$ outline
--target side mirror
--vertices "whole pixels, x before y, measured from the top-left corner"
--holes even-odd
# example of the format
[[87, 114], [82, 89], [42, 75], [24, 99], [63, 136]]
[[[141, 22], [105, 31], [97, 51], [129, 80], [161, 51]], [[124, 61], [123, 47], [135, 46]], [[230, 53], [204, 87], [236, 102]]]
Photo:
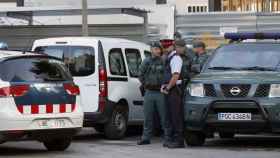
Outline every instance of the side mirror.
[[195, 64], [191, 66], [191, 71], [195, 73], [200, 73], [201, 71], [201, 65], [199, 64]]

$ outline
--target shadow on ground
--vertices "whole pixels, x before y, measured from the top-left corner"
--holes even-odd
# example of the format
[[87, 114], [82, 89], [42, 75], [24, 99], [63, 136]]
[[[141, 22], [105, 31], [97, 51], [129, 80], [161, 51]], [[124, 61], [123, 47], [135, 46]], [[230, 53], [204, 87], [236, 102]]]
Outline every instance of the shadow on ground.
[[[240, 151], [269, 151], [280, 152], [280, 136], [267, 136], [269, 135], [261, 136], [245, 136], [241, 135], [243, 136], [238, 136], [234, 139], [220, 139], [217, 137], [214, 139], [208, 139], [204, 147], [187, 147], [185, 151], [195, 151], [193, 152], [204, 150], [217, 150]], [[78, 149], [75, 148], [80, 145], [82, 149], [84, 145], [93, 149], [97, 147], [102, 149], [104, 146], [104, 150], [105, 149], [112, 146], [117, 147], [123, 147], [121, 148], [129, 147], [134, 149], [140, 148], [136, 145], [136, 141], [140, 138], [142, 129], [139, 127], [134, 127], [129, 129], [127, 136], [124, 140], [107, 140], [102, 133], [96, 133], [95, 130], [91, 129], [84, 130], [80, 135], [76, 136], [73, 142], [73, 146], [71, 150], [67, 150], [65, 154], [70, 154], [76, 153]], [[48, 155], [49, 152], [41, 145], [41, 147], [39, 143], [31, 142], [27, 140], [23, 140], [23, 142], [13, 142], [1, 145], [0, 146], [0, 156], [31, 157], [37, 155]], [[160, 137], [156, 137], [153, 141], [154, 145], [158, 146], [160, 141]], [[151, 149], [155, 146], [151, 145]], [[176, 149], [174, 152], [176, 153]]]
[[250, 136], [243, 135], [241, 136], [237, 136], [236, 138], [232, 139], [221, 139], [217, 138], [209, 140], [207, 140], [206, 144], [201, 148], [214, 149], [228, 149], [235, 150], [233, 149], [240, 150], [256, 150], [267, 151], [274, 150], [272, 151], [279, 150], [280, 152], [280, 136], [262, 136], [264, 135]]

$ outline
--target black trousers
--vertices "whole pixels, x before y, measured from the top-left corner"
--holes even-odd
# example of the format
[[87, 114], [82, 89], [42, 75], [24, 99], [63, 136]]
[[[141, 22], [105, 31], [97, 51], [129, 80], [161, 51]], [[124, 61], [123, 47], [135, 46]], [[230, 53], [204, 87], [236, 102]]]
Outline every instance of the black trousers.
[[184, 130], [183, 117], [184, 119], [183, 112], [183, 106], [181, 90], [180, 91], [179, 87], [175, 87], [170, 90], [168, 95], [166, 96], [167, 102], [166, 100], [167, 106], [167, 114], [171, 128], [172, 128], [173, 134], [172, 139], [173, 137], [174, 141], [184, 141], [183, 136]]

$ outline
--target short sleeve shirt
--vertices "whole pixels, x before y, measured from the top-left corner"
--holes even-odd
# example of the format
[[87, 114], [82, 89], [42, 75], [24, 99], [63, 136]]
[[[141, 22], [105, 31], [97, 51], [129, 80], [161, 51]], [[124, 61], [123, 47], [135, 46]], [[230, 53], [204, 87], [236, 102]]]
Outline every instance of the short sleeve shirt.
[[179, 55], [178, 55], [172, 56], [176, 53], [176, 51], [174, 51], [170, 54], [169, 54], [168, 58], [173, 57], [170, 62], [171, 72], [172, 74], [177, 73], [179, 73], [180, 75], [181, 71], [183, 65], [183, 61]]

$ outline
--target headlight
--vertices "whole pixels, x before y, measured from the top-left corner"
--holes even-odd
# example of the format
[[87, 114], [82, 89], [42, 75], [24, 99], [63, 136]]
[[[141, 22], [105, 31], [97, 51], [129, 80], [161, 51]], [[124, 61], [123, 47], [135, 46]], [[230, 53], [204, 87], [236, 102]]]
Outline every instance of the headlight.
[[280, 97], [280, 84], [271, 84], [269, 96], [270, 98], [279, 97]]
[[188, 88], [190, 96], [197, 97], [203, 97], [205, 96], [204, 85], [202, 84], [197, 84], [193, 83], [195, 84], [190, 84]]

